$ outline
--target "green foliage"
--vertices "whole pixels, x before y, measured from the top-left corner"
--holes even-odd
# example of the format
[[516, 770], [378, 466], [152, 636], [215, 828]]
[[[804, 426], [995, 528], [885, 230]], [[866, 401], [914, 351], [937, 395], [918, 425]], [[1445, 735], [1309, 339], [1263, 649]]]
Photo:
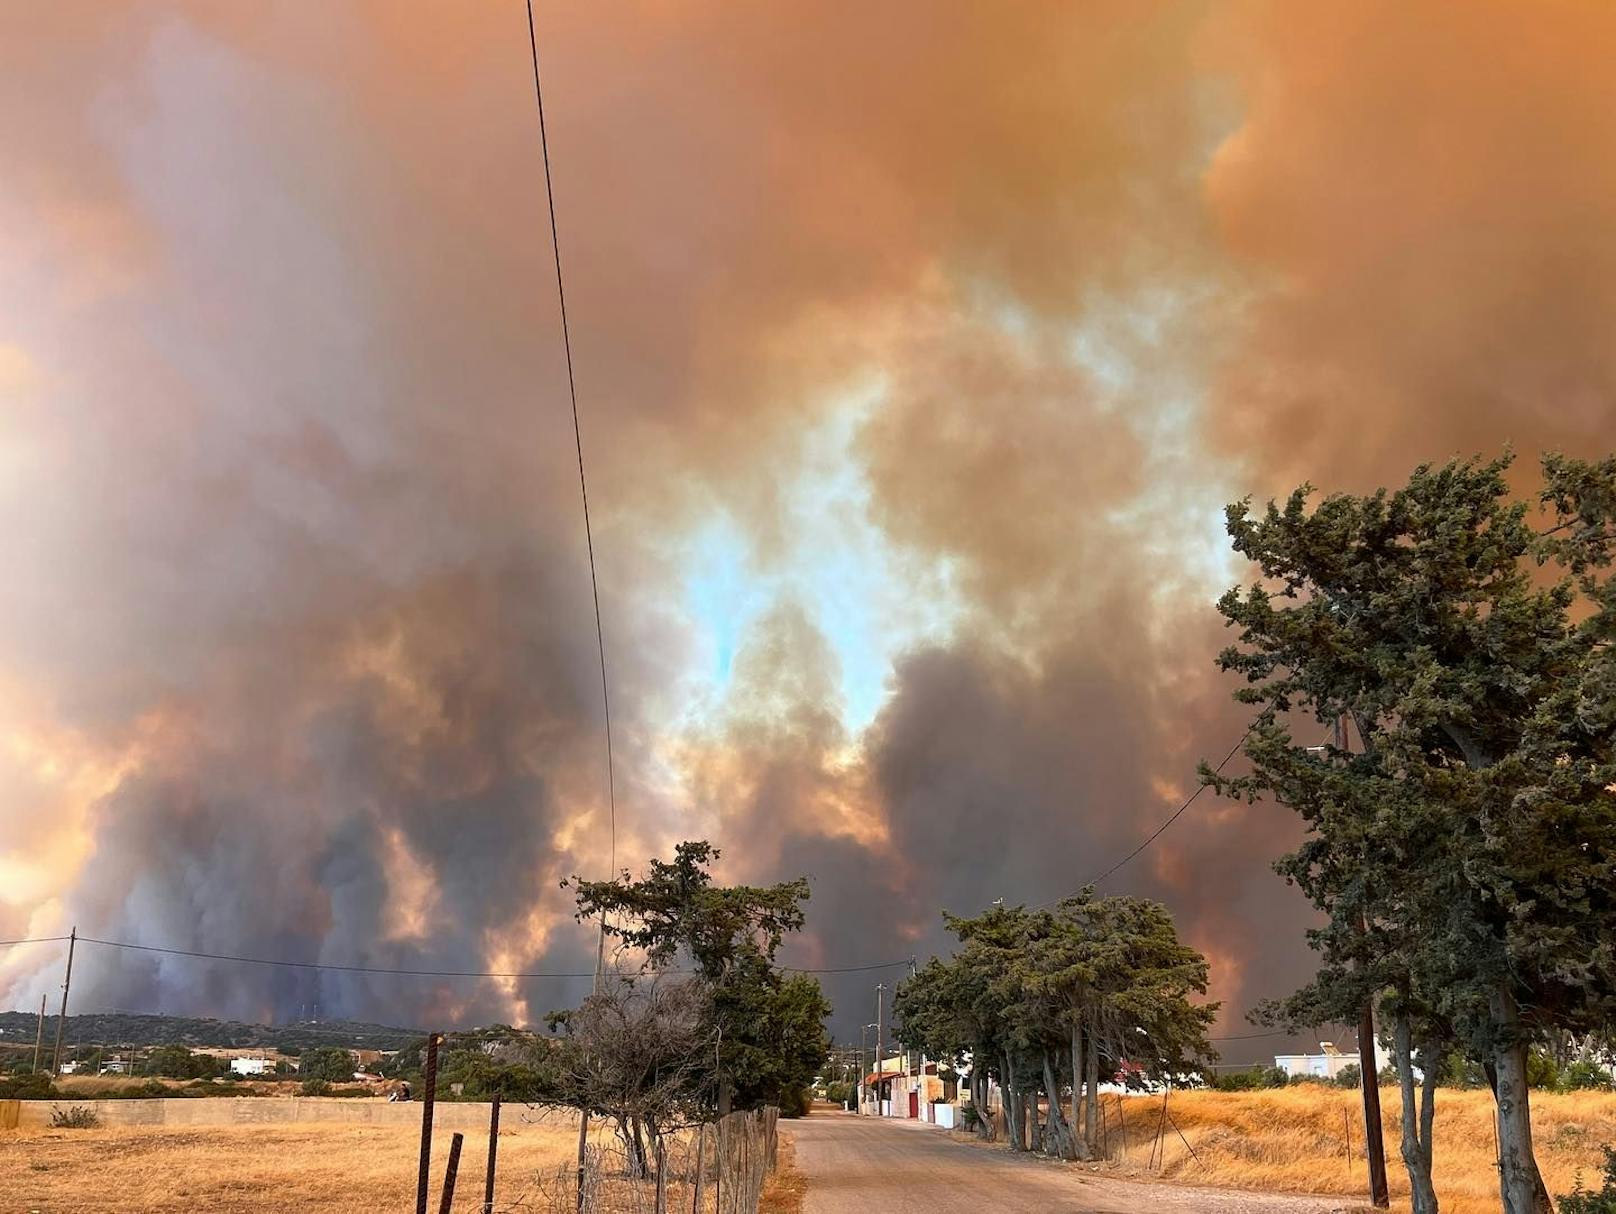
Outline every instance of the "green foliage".
[[305, 1082], [323, 1080], [330, 1082], [342, 1082], [351, 1080], [355, 1071], [354, 1056], [349, 1050], [331, 1046], [322, 1046], [302, 1051], [299, 1072]]
[[779, 1090], [778, 1105], [781, 1117], [791, 1119], [807, 1116], [810, 1111], [812, 1102], [812, 1094], [806, 1087], [788, 1086]]
[[[1226, 779], [1203, 767], [1203, 779], [1228, 795], [1279, 800], [1303, 818], [1303, 845], [1276, 865], [1328, 918], [1309, 938], [1322, 957], [1316, 979], [1273, 1012], [1286, 1025], [1352, 1020], [1376, 998], [1402, 1057], [1435, 1057], [1455, 1043], [1492, 1065], [1505, 1106], [1517, 1109], [1520, 1083], [1552, 1078], [1540, 1061], [1530, 1077], [1524, 1047], [1557, 1031], [1586, 1033], [1616, 1019], [1616, 949], [1588, 944], [1616, 936], [1616, 796], [1616, 582], [1609, 573], [1616, 550], [1616, 458], [1596, 465], [1551, 455], [1543, 463], [1545, 526], [1534, 530], [1531, 503], [1511, 497], [1508, 457], [1417, 467], [1404, 488], [1361, 496], [1336, 494], [1312, 506], [1309, 485], [1257, 512], [1248, 500], [1228, 507], [1233, 548], [1257, 565], [1261, 579], [1225, 594], [1218, 607], [1240, 637], [1217, 661], [1245, 681], [1234, 697], [1257, 711], [1243, 746], [1252, 774]], [[1530, 1203], [1537, 1176], [1523, 1119], [1502, 1119], [1505, 1204]], [[1291, 730], [1306, 715], [1323, 725], [1350, 719], [1356, 750], [1294, 740]]]
[[1361, 1087], [1362, 1073], [1360, 1065], [1355, 1062], [1342, 1067], [1337, 1073], [1333, 1081], [1336, 1086], [1345, 1089], [1355, 1089]]
[[94, 1110], [83, 1106], [73, 1106], [66, 1109], [53, 1110], [49, 1123], [52, 1128], [69, 1129], [91, 1129], [100, 1127], [100, 1118]]
[[58, 1094], [48, 1073], [37, 1073], [17, 1075], [0, 1079], [0, 1099], [24, 1099], [28, 1100], [51, 1099]]
[[737, 1109], [776, 1103], [810, 1084], [827, 1060], [830, 1042], [822, 1024], [831, 1011], [815, 979], [805, 974], [784, 975], [773, 962], [786, 933], [801, 930], [809, 888], [804, 878], [764, 887], [714, 885], [708, 867], [721, 853], [705, 841], [679, 843], [673, 862], [652, 859], [646, 877], [636, 880], [626, 871], [610, 882], [573, 879], [580, 921], [604, 917], [605, 931], [631, 948], [643, 950], [650, 968], [664, 967], [682, 954], [689, 957], [710, 989], [721, 1083], [729, 1088]]
[[1594, 1063], [1583, 1060], [1579, 1060], [1571, 1063], [1559, 1072], [1558, 1085], [1561, 1091], [1582, 1090], [1610, 1090], [1614, 1085], [1610, 1073], [1604, 1068]]
[[304, 1079], [300, 1086], [300, 1094], [304, 1096], [326, 1096], [332, 1093], [332, 1084], [325, 1079], [315, 1078]]
[[210, 1078], [229, 1074], [228, 1063], [223, 1059], [213, 1055], [196, 1053], [181, 1045], [165, 1045], [154, 1048], [140, 1057], [136, 1071], [138, 1075], [160, 1076], [181, 1079]]
[[784, 1103], [795, 1090], [806, 1088], [825, 1063], [831, 1042], [823, 1024], [832, 1010], [815, 977], [799, 974], [784, 974], [755, 953], [738, 961], [712, 993], [715, 1018], [723, 1028], [719, 1046], [722, 1071], [734, 1086], [735, 1108], [749, 1108]]
[[[274, 1049], [293, 1057], [304, 1047], [339, 1044], [355, 1048], [397, 1050], [422, 1035], [419, 1030], [352, 1021], [323, 1021], [318, 1024], [275, 1026], [198, 1018], [126, 1013], [96, 1013], [68, 1016], [65, 1030], [68, 1041], [142, 1046], [172, 1044], [194, 1048], [201, 1046]], [[0, 1027], [6, 1039], [32, 1039], [37, 1021], [36, 1012], [0, 1011]]]
[[856, 1099], [856, 1086], [850, 1082], [836, 1081], [829, 1084], [826, 1090], [826, 1096], [828, 1100], [839, 1105], [845, 1106]]
[[802, 905], [810, 896], [805, 877], [768, 887], [713, 885], [707, 867], [721, 857], [720, 851], [704, 840], [678, 843], [673, 863], [652, 859], [647, 876], [636, 882], [626, 870], [614, 881], [588, 881], [573, 877], [579, 921], [604, 917], [605, 930], [632, 948], [643, 949], [653, 966], [664, 966], [682, 951], [689, 955], [705, 978], [718, 983], [737, 960], [754, 950], [771, 963], [786, 933], [800, 931], [805, 922]]
[[1579, 1173], [1572, 1193], [1560, 1198], [1558, 1205], [1559, 1214], [1616, 1214], [1616, 1151], [1607, 1145], [1604, 1150], [1603, 1185], [1597, 1192], [1586, 1189]]
[[1284, 1068], [1257, 1065], [1246, 1070], [1214, 1073], [1207, 1078], [1208, 1086], [1218, 1091], [1231, 1092], [1253, 1091], [1286, 1087], [1291, 1080]]
[[1526, 1073], [1529, 1087], [1536, 1089], [1554, 1089], [1560, 1087], [1560, 1069], [1554, 1058], [1544, 1050], [1535, 1047], [1528, 1052]]
[[470, 1101], [488, 1101], [497, 1093], [505, 1100], [537, 1104], [553, 1099], [557, 1090], [553, 1052], [545, 1041], [528, 1035], [507, 1038], [491, 1052], [482, 1040], [460, 1045], [461, 1035], [453, 1035], [440, 1048], [438, 1080], [440, 1098], [454, 1099], [448, 1094], [455, 1083], [461, 1085], [460, 1099]]
[[[1131, 897], [1098, 897], [1089, 888], [1046, 911], [997, 905], [975, 918], [944, 917], [962, 945], [950, 960], [934, 959], [898, 988], [894, 1000], [898, 1040], [959, 1068], [969, 1054], [977, 1079], [995, 1075], [1015, 1105], [1034, 1091], [1056, 1096], [1065, 1077], [1080, 1088], [1089, 1074], [1101, 1080], [1125, 1066], [1143, 1076], [1167, 1081], [1216, 1056], [1205, 1036], [1218, 1007], [1191, 1000], [1207, 990], [1207, 961], [1178, 938], [1171, 916], [1160, 904]], [[1087, 1156], [1096, 1147], [1086, 1129], [1067, 1127], [1059, 1101], [1051, 1104], [1051, 1142], [1057, 1152]], [[1087, 1084], [1087, 1096], [1098, 1124], [1096, 1084]], [[1019, 1146], [1019, 1117], [1011, 1110], [1012, 1146]]]

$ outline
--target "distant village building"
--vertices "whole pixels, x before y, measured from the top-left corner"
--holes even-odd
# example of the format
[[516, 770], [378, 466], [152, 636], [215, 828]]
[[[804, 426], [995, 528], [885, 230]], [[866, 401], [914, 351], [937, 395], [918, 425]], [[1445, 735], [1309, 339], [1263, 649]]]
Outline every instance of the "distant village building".
[[232, 1057], [229, 1062], [229, 1068], [232, 1073], [245, 1076], [258, 1076], [275, 1073], [275, 1061], [266, 1057]]
[[1321, 1041], [1319, 1045], [1320, 1053], [1313, 1054], [1275, 1055], [1274, 1066], [1283, 1071], [1290, 1077], [1307, 1076], [1333, 1080], [1346, 1066], [1358, 1066], [1358, 1056], [1341, 1053], [1332, 1042]]

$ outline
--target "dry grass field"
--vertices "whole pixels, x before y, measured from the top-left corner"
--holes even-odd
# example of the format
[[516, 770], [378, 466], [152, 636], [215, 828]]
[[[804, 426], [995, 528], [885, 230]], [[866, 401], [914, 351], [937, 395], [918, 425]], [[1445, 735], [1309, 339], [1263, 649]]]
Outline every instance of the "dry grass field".
[[[204, 1210], [221, 1214], [291, 1214], [295, 1211], [398, 1211], [413, 1208], [419, 1128], [315, 1122], [197, 1127], [135, 1127], [82, 1130], [30, 1129], [0, 1133], [0, 1212], [142, 1214]], [[507, 1107], [500, 1132], [497, 1208], [545, 1214], [555, 1205], [556, 1177], [576, 1159], [576, 1123], [555, 1115], [528, 1115], [519, 1107]], [[455, 1211], [481, 1211], [487, 1141], [485, 1133], [465, 1132]], [[797, 1214], [804, 1188], [791, 1163], [791, 1147], [783, 1140], [780, 1171], [766, 1183], [762, 1208], [765, 1214]], [[442, 1130], [434, 1135], [432, 1210], [438, 1209], [438, 1194], [451, 1134]], [[689, 1208], [687, 1190], [674, 1186], [683, 1208]], [[610, 1135], [591, 1135], [605, 1145]]]
[[[0, 1134], [0, 1211], [113, 1211], [148, 1214], [164, 1211], [257, 1212], [407, 1210], [413, 1207], [419, 1130], [414, 1127], [317, 1123], [203, 1127], [139, 1127], [86, 1130], [21, 1130]], [[540, 1174], [561, 1167], [576, 1151], [576, 1128], [553, 1121], [525, 1125], [515, 1108], [507, 1110], [499, 1143], [500, 1209], [535, 1197], [530, 1185]], [[465, 1135], [455, 1210], [480, 1210], [487, 1135], [470, 1132]], [[451, 1134], [435, 1134], [433, 1209]]]
[[[1256, 1093], [1173, 1092], [1167, 1109], [1200, 1161], [1196, 1160], [1170, 1125], [1166, 1131], [1160, 1175], [1184, 1181], [1246, 1188], [1360, 1196], [1368, 1190], [1359, 1092], [1309, 1085]], [[1445, 1214], [1494, 1214], [1498, 1207], [1492, 1096], [1486, 1091], [1440, 1090], [1437, 1099], [1435, 1183]], [[1557, 1197], [1571, 1190], [1579, 1169], [1597, 1188], [1602, 1142], [1616, 1144], [1616, 1093], [1531, 1094], [1537, 1156], [1550, 1192]], [[1105, 1101], [1112, 1153], [1132, 1169], [1145, 1167], [1160, 1118], [1161, 1101], [1136, 1098]], [[1407, 1209], [1407, 1181], [1398, 1152], [1400, 1103], [1396, 1089], [1382, 1088], [1389, 1172], [1394, 1208]]]

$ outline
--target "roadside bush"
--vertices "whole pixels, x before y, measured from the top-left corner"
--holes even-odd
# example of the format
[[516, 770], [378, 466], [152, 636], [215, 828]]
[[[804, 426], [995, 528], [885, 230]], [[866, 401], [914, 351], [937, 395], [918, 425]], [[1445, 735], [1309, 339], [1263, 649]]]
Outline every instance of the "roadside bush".
[[827, 1086], [826, 1097], [829, 1101], [842, 1105], [846, 1105], [854, 1099], [855, 1093], [854, 1084], [842, 1081], [836, 1081]]
[[82, 1106], [73, 1106], [67, 1109], [58, 1109], [52, 1112], [49, 1125], [53, 1128], [76, 1129], [90, 1129], [100, 1127], [100, 1118], [93, 1110]]
[[807, 1116], [811, 1107], [812, 1097], [808, 1088], [788, 1086], [781, 1089], [779, 1097], [780, 1117], [793, 1119]]
[[965, 1101], [960, 1107], [960, 1115], [962, 1123], [965, 1129], [973, 1131], [982, 1123], [982, 1119], [974, 1103]]
[[1347, 1089], [1356, 1089], [1360, 1087], [1362, 1075], [1360, 1066], [1354, 1063], [1345, 1065], [1335, 1076], [1333, 1081], [1336, 1087]]
[[1288, 1074], [1280, 1067], [1263, 1067], [1259, 1065], [1244, 1071], [1210, 1075], [1208, 1085], [1215, 1090], [1230, 1092], [1250, 1091], [1286, 1087], [1290, 1081]]
[[325, 1096], [330, 1094], [332, 1090], [331, 1084], [323, 1079], [312, 1078], [304, 1080], [300, 1086], [300, 1094], [304, 1096]]
[[1603, 1173], [1603, 1185], [1597, 1192], [1586, 1189], [1579, 1174], [1573, 1192], [1559, 1199], [1558, 1208], [1560, 1214], [1616, 1214], [1616, 1151], [1607, 1145], [1603, 1148], [1605, 1159]]
[[48, 1075], [44, 1073], [35, 1073], [12, 1076], [0, 1080], [0, 1099], [22, 1099], [27, 1100], [52, 1099], [58, 1094]]

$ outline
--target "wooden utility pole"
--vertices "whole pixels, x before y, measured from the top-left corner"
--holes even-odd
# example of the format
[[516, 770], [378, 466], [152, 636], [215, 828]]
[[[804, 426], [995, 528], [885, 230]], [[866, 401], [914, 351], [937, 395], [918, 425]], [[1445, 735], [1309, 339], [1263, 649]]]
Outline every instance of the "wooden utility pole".
[[70, 932], [70, 944], [68, 952], [54, 1049], [52, 1073], [53, 1080], [60, 1076], [61, 1056], [65, 1019], [67, 1012], [72, 967], [76, 942], [76, 924]]
[[41, 1056], [43, 1027], [46, 1004], [46, 995], [42, 993], [40, 1010], [36, 1030], [36, 1041], [32, 1068], [31, 1073], [37, 1073], [39, 1069]]
[[[1389, 1208], [1389, 1193], [1383, 1137], [1383, 1130], [1375, 1050], [1375, 1032], [1373, 1012], [1373, 996], [1368, 996], [1362, 1008], [1357, 1032], [1359, 1051], [1360, 1076], [1366, 1133], [1365, 1152], [1368, 1165], [1372, 1205], [1377, 1208]], [[1338, 715], [1335, 720], [1335, 741], [1337, 749], [1347, 754], [1349, 748], [1344, 717]], [[1367, 921], [1363, 929], [1367, 937]]]
[[877, 1116], [881, 1115], [881, 1085], [884, 1072], [884, 1001], [885, 983], [877, 985], [878, 1005], [876, 1067], [877, 1080], [876, 1091], [876, 1104]]

